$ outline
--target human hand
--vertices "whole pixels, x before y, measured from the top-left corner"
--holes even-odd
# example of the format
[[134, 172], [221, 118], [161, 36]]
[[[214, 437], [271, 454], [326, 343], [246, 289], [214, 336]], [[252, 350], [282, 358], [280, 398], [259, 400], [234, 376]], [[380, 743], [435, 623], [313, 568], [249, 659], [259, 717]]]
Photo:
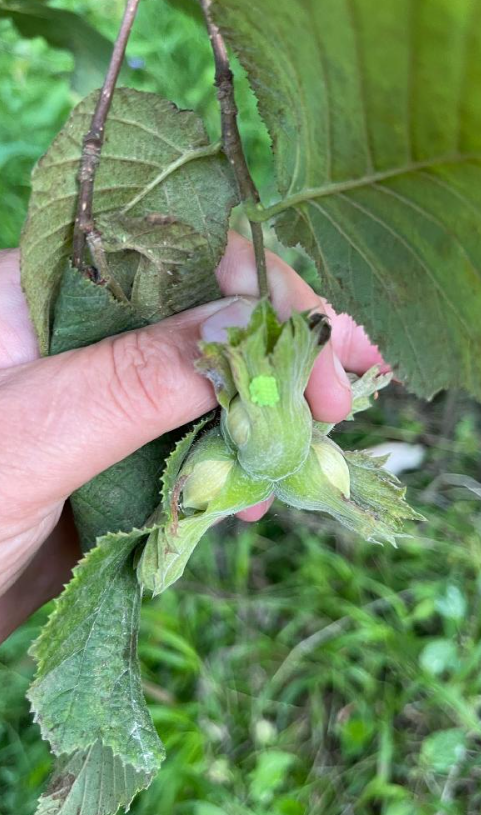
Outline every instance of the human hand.
[[[41, 360], [20, 284], [18, 251], [0, 252], [0, 497], [0, 641], [33, 610], [59, 592], [81, 554], [71, 514], [63, 509], [67, 498], [75, 489], [151, 440], [202, 415], [216, 405], [210, 383], [195, 372], [193, 365], [200, 337], [211, 340], [223, 339], [227, 325], [246, 325], [258, 290], [252, 244], [231, 232], [227, 251], [216, 273], [224, 299], [186, 311], [147, 328], [107, 339], [95, 345]], [[346, 315], [337, 315], [285, 262], [269, 252], [267, 260], [271, 300], [281, 318], [287, 318], [292, 310], [319, 310], [331, 317], [332, 337], [317, 358], [306, 393], [314, 418], [329, 422], [340, 422], [350, 412], [351, 392], [345, 369], [360, 374], [383, 359], [362, 330]], [[257, 520], [267, 509], [266, 503], [239, 513], [244, 520]]]

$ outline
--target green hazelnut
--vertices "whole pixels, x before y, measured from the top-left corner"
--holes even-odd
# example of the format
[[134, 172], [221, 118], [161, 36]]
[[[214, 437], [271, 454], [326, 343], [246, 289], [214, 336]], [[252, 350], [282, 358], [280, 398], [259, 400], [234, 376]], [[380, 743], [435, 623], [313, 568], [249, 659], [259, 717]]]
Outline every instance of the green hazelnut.
[[319, 437], [312, 445], [315, 452], [321, 469], [323, 474], [333, 486], [337, 488], [345, 498], [349, 499], [350, 495], [350, 476], [349, 469], [341, 449], [330, 439], [326, 437]]

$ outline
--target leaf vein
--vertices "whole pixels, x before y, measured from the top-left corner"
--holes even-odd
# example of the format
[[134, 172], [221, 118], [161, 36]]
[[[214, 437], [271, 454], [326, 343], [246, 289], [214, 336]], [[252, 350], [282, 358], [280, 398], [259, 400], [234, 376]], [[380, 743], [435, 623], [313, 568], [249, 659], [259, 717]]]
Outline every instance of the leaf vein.
[[342, 237], [348, 242], [370, 268], [376, 278], [380, 284], [399, 319], [402, 323], [404, 328], [406, 337], [410, 345], [417, 364], [419, 374], [424, 384], [428, 384], [427, 378], [424, 372], [419, 353], [413, 341], [401, 310], [397, 308], [394, 300], [383, 278], [379, 273], [375, 264], [355, 242], [342, 228], [336, 220], [316, 201], [313, 201], [309, 204], [319, 209], [337, 230]]
[[[431, 281], [437, 293], [437, 297], [443, 299], [461, 325], [468, 336], [472, 339], [474, 339], [468, 326], [461, 315], [440, 285], [429, 265], [424, 261], [412, 244], [408, 241], [382, 218], [376, 215], [369, 209], [345, 194], [340, 194], [341, 198], [363, 213], [377, 223], [387, 232], [393, 236], [415, 259], [426, 273]], [[423, 207], [412, 206], [423, 215], [428, 216]], [[403, 199], [403, 197], [395, 193], [395, 197], [409, 205], [409, 199]], [[381, 190], [390, 189], [385, 188], [381, 185], [377, 185], [376, 189]], [[444, 319], [442, 323], [444, 326]]]

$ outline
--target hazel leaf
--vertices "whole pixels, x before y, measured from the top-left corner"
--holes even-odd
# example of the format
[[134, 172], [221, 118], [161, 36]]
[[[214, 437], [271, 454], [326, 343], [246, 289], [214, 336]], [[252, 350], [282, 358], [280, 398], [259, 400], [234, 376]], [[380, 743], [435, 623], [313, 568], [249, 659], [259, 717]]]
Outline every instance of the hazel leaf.
[[[104, 228], [109, 249], [107, 260], [120, 287], [129, 290], [141, 259], [151, 258], [150, 270], [157, 269], [157, 286], [162, 293], [152, 311], [152, 283], [149, 288], [145, 304], [138, 300], [139, 316], [153, 319], [217, 297], [219, 292], [213, 271], [225, 246], [230, 209], [238, 199], [231, 171], [216, 145], [210, 145], [200, 120], [193, 112], [181, 111], [158, 95], [122, 88], [115, 91], [105, 129], [105, 138], [95, 182], [93, 213]], [[98, 91], [87, 97], [75, 108], [66, 124], [34, 170], [29, 210], [21, 241], [22, 281], [42, 353], [49, 352], [52, 318], [62, 277], [72, 250], [72, 239], [78, 190], [77, 177], [84, 135], [89, 129]], [[177, 262], [185, 256], [185, 267], [169, 264], [168, 259]], [[200, 245], [199, 262], [194, 268], [193, 260]], [[162, 248], [163, 239], [169, 247]]]
[[110, 748], [102, 746], [101, 742], [97, 741], [85, 751], [77, 751], [73, 755], [58, 759], [49, 786], [39, 800], [36, 815], [112, 815], [121, 807], [128, 808], [138, 791], [149, 786], [152, 778], [149, 774], [136, 770], [130, 765], [123, 764], [121, 759]]
[[380, 347], [387, 361], [418, 395], [429, 397], [444, 387], [463, 388], [481, 399], [481, 261], [480, 221], [481, 127], [480, 67], [481, 63], [481, 5], [463, 0], [265, 0], [212, 0], [211, 9], [217, 25], [245, 68], [273, 142], [279, 199], [261, 215], [266, 219], [277, 218], [274, 227], [284, 246], [302, 246], [315, 262], [321, 279], [323, 293], [338, 311], [350, 313]]
[[[143, 697], [136, 651], [141, 595], [132, 565], [132, 551], [150, 530], [133, 530], [132, 532], [106, 535], [75, 569], [73, 579], [55, 604], [53, 613], [31, 651], [37, 662], [37, 672], [28, 694], [43, 737], [49, 740], [53, 751], [60, 761], [52, 792], [45, 795], [40, 812], [70, 815], [81, 791], [85, 792], [88, 801], [103, 804], [105, 813], [115, 812], [120, 805], [127, 805], [137, 790], [148, 785], [158, 770], [165, 754], [152, 722]], [[85, 815], [99, 815], [93, 806], [78, 810]], [[109, 787], [114, 777], [119, 786]], [[106, 797], [99, 796], [104, 785]], [[64, 810], [57, 808], [61, 800]]]

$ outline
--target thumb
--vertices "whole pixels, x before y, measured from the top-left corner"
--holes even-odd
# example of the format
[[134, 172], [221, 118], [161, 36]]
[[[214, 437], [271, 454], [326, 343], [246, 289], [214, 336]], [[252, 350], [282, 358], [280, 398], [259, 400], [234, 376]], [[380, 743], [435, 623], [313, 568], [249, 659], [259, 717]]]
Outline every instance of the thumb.
[[155, 438], [196, 418], [216, 405], [213, 389], [206, 379], [196, 373], [192, 363], [198, 355], [197, 345], [203, 323], [219, 311], [226, 309], [226, 325], [246, 324], [246, 310], [252, 310], [242, 299], [230, 297], [172, 316], [153, 326], [106, 339], [99, 343], [4, 371], [0, 377], [0, 493], [5, 511], [10, 505], [15, 514], [63, 499], [97, 474]]
[[316, 359], [306, 391], [306, 395], [315, 419], [323, 422], [336, 423], [344, 420], [350, 412], [352, 404], [352, 394], [350, 382], [344, 368], [334, 350], [330, 340]]

